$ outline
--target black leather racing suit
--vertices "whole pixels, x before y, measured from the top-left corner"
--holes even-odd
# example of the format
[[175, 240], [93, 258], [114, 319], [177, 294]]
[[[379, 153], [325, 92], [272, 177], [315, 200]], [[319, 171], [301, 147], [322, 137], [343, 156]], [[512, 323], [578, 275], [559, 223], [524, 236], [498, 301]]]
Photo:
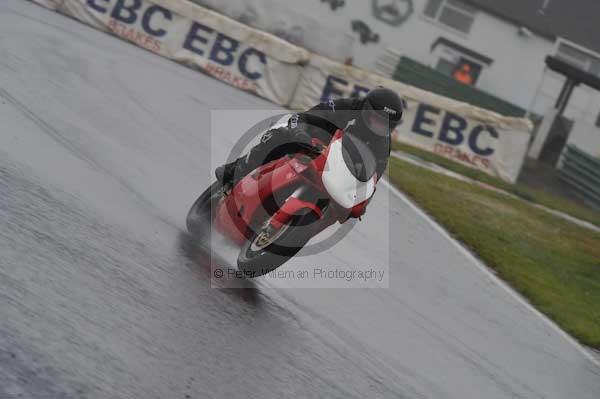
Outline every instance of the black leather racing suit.
[[305, 112], [292, 115], [288, 122], [288, 127], [269, 130], [263, 135], [259, 144], [252, 148], [248, 154], [238, 160], [239, 171], [244, 175], [261, 165], [298, 151], [298, 145], [305, 145], [310, 144], [311, 138], [317, 138], [327, 144], [338, 129], [344, 129], [350, 121], [355, 120], [355, 124], [351, 127], [351, 132], [365, 141], [373, 151], [377, 161], [377, 175], [379, 179], [386, 169], [391, 148], [391, 135], [389, 134], [385, 137], [371, 133], [364, 122], [362, 113], [363, 107], [363, 100], [355, 99], [339, 99], [319, 104]]

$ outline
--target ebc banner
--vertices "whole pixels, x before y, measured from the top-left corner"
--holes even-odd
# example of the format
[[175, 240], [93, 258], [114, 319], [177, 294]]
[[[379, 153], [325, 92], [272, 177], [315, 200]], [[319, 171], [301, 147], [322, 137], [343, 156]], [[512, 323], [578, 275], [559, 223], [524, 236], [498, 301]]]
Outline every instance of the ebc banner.
[[256, 31], [244, 25], [187, 1], [163, 0], [52, 0], [35, 0], [41, 4], [75, 18], [92, 26], [109, 32], [140, 47], [200, 70], [216, 78], [240, 89], [254, 93], [280, 105], [288, 105], [302, 70], [300, 64], [308, 59], [308, 52], [265, 33]]
[[326, 102], [332, 99], [343, 97], [360, 97], [366, 94], [370, 89], [380, 85], [397, 91], [405, 101], [405, 110], [402, 121], [395, 132], [398, 140], [456, 161], [460, 163], [512, 182], [516, 181], [524, 160], [530, 136], [530, 123], [523, 119], [504, 117], [495, 113], [462, 103], [357, 69], [340, 64], [313, 54], [310, 63], [304, 70], [297, 90], [291, 105], [293, 109], [305, 109], [319, 102]]

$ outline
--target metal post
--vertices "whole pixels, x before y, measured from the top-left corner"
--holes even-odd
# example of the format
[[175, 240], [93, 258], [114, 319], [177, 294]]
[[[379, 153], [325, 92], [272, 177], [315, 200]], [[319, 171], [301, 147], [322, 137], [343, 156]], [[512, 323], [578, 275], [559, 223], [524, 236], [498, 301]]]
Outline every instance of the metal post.
[[568, 104], [573, 93], [574, 88], [578, 85], [578, 82], [568, 77], [562, 88], [559, 96], [556, 102], [555, 107], [558, 111], [558, 116], [561, 116], [564, 112]]

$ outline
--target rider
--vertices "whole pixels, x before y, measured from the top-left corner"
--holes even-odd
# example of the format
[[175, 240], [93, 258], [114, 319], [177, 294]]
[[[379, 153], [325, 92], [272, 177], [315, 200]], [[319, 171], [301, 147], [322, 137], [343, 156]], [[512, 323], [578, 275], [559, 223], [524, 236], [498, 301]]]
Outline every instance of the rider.
[[312, 147], [312, 138], [316, 138], [328, 144], [337, 130], [346, 128], [351, 120], [355, 121], [351, 129], [352, 134], [360, 139], [372, 149], [377, 161], [377, 177], [381, 177], [387, 166], [391, 148], [391, 132], [400, 123], [403, 111], [402, 101], [398, 95], [391, 90], [379, 87], [369, 92], [363, 99], [339, 99], [320, 104], [303, 113], [295, 114], [289, 119], [287, 127], [269, 130], [262, 136], [259, 144], [252, 148], [248, 154], [232, 162], [219, 167], [215, 171], [216, 177], [223, 185], [233, 183], [238, 181], [258, 167], [269, 162], [290, 154], [297, 152], [299, 147], [305, 146]]

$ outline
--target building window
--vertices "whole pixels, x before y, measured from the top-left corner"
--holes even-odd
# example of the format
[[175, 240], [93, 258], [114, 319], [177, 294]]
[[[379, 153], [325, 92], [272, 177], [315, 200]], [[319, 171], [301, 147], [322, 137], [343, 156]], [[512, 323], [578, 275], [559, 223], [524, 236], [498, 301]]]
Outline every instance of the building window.
[[556, 56], [561, 59], [580, 69], [600, 77], [600, 58], [579, 49], [566, 43], [561, 42], [558, 47]]
[[466, 33], [470, 32], [475, 17], [476, 9], [469, 5], [457, 0], [428, 0], [424, 10], [424, 15], [441, 23], [453, 29]]
[[460, 44], [447, 39], [443, 37], [440, 37], [432, 43], [431, 48], [433, 67], [439, 72], [459, 82], [472, 86], [476, 85], [479, 78], [484, 68], [489, 66], [494, 62], [491, 58], [470, 49]]
[[462, 57], [461, 56], [457, 62], [453, 62], [444, 58], [440, 58], [436, 67], [436, 70], [445, 75], [461, 83], [472, 86], [475, 85], [482, 71], [482, 66], [479, 64]]

